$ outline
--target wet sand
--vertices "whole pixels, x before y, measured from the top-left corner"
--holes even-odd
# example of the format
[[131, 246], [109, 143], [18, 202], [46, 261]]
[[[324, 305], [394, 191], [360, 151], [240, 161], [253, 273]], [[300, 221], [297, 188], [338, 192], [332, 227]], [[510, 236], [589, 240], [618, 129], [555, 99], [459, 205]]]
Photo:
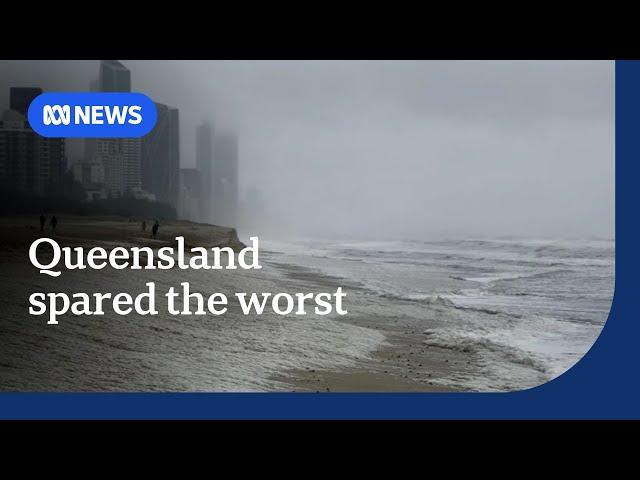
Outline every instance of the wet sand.
[[404, 392], [459, 391], [455, 387], [442, 385], [439, 381], [446, 379], [457, 371], [465, 369], [471, 362], [466, 356], [446, 351], [436, 352], [421, 345], [419, 335], [390, 335], [386, 338], [393, 343], [378, 349], [370, 359], [362, 359], [355, 365], [338, 371], [309, 369], [305, 370], [292, 370], [285, 376], [278, 376], [276, 379], [290, 386], [292, 391], [331, 392]]
[[[286, 385], [289, 390], [307, 392], [399, 392], [460, 391], [458, 387], [451, 385], [451, 378], [471, 375], [478, 359], [473, 353], [424, 345], [429, 333], [424, 331], [430, 320], [417, 324], [410, 319], [402, 316], [385, 316], [384, 310], [378, 313], [368, 314], [357, 309], [351, 309], [349, 315], [339, 318], [343, 322], [378, 331], [384, 335], [386, 340], [369, 356], [357, 359], [354, 365], [338, 370], [307, 369], [303, 370], [295, 369], [273, 378]], [[342, 283], [341, 279], [330, 277], [296, 266], [281, 265], [291, 277], [309, 284], [332, 288]], [[350, 286], [351, 305], [360, 305], [366, 301], [356, 284]]]

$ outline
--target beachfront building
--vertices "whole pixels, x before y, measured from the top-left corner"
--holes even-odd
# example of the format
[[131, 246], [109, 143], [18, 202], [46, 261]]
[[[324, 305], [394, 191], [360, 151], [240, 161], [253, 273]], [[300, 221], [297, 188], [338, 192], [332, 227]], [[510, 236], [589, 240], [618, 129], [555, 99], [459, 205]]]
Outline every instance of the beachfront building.
[[[96, 148], [96, 138], [85, 138], [84, 141], [84, 161], [91, 162], [94, 157]], [[89, 89], [92, 92], [99, 92], [100, 79], [95, 79], [91, 81], [90, 80]]]
[[185, 220], [196, 221], [200, 221], [199, 214], [202, 176], [201, 172], [195, 168], [182, 168], [180, 171], [180, 197], [178, 213], [180, 218]]
[[128, 69], [117, 60], [101, 60], [100, 67], [98, 85], [99, 91], [106, 92], [131, 92], [131, 74], [129, 69]]
[[145, 190], [141, 188], [134, 188], [129, 191], [130, 195], [134, 198], [138, 200], [145, 200], [149, 201], [154, 202], [158, 199], [156, 197], [154, 194], [150, 193]]
[[213, 169], [213, 128], [211, 124], [205, 121], [196, 128], [196, 166], [201, 175], [200, 191], [199, 196], [199, 210], [198, 214], [199, 220], [207, 223], [212, 221], [212, 197]]
[[[142, 156], [142, 138], [104, 138], [102, 139], [87, 139], [85, 143], [85, 161], [91, 164], [98, 162], [102, 163], [104, 175], [104, 187], [108, 197], [119, 197], [130, 195], [136, 198], [155, 198], [149, 192], [145, 192], [142, 186], [141, 168]], [[90, 90], [105, 92], [131, 92], [131, 72], [123, 64], [116, 60], [101, 60], [98, 79], [90, 84]]]
[[213, 174], [213, 199], [212, 204], [213, 211], [212, 220], [214, 224], [225, 226], [235, 226], [237, 222], [238, 200], [238, 143], [236, 135], [231, 133], [220, 133], [215, 136], [214, 151]]
[[63, 177], [66, 169], [65, 140], [61, 138], [48, 138], [40, 136], [32, 130], [24, 115], [20, 112], [12, 109], [5, 111], [0, 122], [0, 182], [4, 188], [18, 191], [25, 194], [40, 196], [61, 194]]
[[34, 99], [42, 93], [42, 88], [26, 87], [10, 87], [10, 109], [18, 112], [24, 116], [27, 117], [29, 106]]
[[157, 200], [168, 204], [177, 209], [179, 204], [180, 174], [179, 116], [178, 109], [156, 102], [157, 120], [153, 130], [142, 139], [141, 168], [141, 185], [144, 190], [154, 195]]
[[[90, 82], [89, 89], [93, 92], [131, 92], [131, 73], [126, 67], [116, 60], [101, 60], [99, 68], [99, 74], [98, 78]], [[97, 139], [88, 137], [85, 141], [85, 161], [92, 162], [96, 153], [97, 145]]]
[[96, 144], [96, 151], [92, 160], [102, 162], [104, 170], [104, 182], [108, 195], [112, 197], [121, 197], [127, 195], [132, 191], [141, 188], [141, 178], [140, 169], [141, 161], [142, 143], [140, 138], [108, 138], [106, 139], [97, 139]]

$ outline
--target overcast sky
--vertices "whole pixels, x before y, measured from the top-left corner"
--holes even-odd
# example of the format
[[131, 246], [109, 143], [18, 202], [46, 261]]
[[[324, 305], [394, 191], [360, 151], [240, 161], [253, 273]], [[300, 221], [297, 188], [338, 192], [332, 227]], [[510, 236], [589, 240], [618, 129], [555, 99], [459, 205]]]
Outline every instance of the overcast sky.
[[[614, 192], [614, 68], [612, 62], [397, 62], [310, 62], [122, 61], [132, 72], [133, 90], [146, 93], [154, 100], [180, 108], [182, 166], [195, 166], [195, 125], [208, 118], [218, 129], [232, 130], [239, 134], [241, 191], [256, 185], [264, 194], [273, 221], [300, 233], [334, 235], [426, 238], [445, 235], [603, 236], [613, 238]], [[7, 108], [9, 85], [40, 86], [47, 90], [87, 90], [89, 81], [97, 76], [99, 61], [0, 61], [0, 106]], [[81, 150], [71, 145], [71, 159]]]

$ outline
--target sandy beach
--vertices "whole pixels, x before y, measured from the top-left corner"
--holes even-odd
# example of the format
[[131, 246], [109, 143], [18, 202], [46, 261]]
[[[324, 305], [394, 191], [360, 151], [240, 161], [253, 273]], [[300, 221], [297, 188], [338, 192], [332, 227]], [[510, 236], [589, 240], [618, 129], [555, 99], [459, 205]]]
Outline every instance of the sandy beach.
[[[32, 241], [41, 236], [36, 218], [17, 217], [0, 219], [0, 254], [4, 270], [1, 333], [3, 347], [0, 354], [0, 389], [4, 391], [222, 391], [452, 391], [451, 378], [473, 374], [474, 353], [425, 346], [425, 325], [438, 321], [437, 307], [418, 324], [402, 314], [388, 300], [376, 305], [359, 291], [359, 286], [301, 267], [279, 264], [277, 253], [265, 252], [266, 264], [261, 271], [228, 271], [215, 274], [174, 270], [152, 274], [158, 285], [176, 285], [187, 280], [196, 292], [324, 291], [341, 284], [348, 294], [349, 315], [332, 318], [264, 315], [260, 317], [242, 316], [238, 305], [231, 303], [224, 318], [159, 316], [151, 318], [134, 314], [124, 317], [109, 312], [103, 317], [65, 315], [57, 326], [47, 326], [42, 318], [28, 315], [28, 296], [31, 291], [89, 292], [111, 290], [135, 292], [151, 277], [149, 272], [103, 270], [87, 272], [65, 271], [59, 279], [41, 276], [28, 261], [27, 250]], [[172, 245], [176, 235], [184, 235], [187, 245], [243, 247], [234, 229], [181, 221], [163, 222], [157, 239], [152, 239], [149, 231], [143, 233], [139, 221], [114, 217], [62, 217], [54, 235], [48, 226], [42, 236], [51, 236], [65, 246]], [[416, 308], [410, 302], [401, 307]]]

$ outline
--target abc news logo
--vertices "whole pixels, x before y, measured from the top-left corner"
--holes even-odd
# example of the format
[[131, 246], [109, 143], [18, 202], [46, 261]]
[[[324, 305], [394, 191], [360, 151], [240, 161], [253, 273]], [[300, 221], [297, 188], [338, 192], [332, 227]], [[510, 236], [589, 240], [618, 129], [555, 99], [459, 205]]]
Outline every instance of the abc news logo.
[[44, 105], [42, 110], [43, 114], [43, 125], [70, 125], [72, 122], [77, 125], [101, 125], [105, 124], [112, 125], [117, 124], [122, 125], [126, 124], [137, 125], [142, 122], [141, 112], [142, 108], [139, 104], [130, 106], [126, 105], [121, 107], [117, 105], [113, 106], [105, 105], [80, 106], [76, 105], [73, 109], [70, 105]]
[[41, 136], [54, 138], [132, 138], [145, 136], [154, 128], [157, 118], [156, 106], [150, 98], [140, 93], [118, 92], [90, 92], [60, 93], [48, 92], [40, 95], [31, 102], [28, 111], [28, 120], [33, 130]]

